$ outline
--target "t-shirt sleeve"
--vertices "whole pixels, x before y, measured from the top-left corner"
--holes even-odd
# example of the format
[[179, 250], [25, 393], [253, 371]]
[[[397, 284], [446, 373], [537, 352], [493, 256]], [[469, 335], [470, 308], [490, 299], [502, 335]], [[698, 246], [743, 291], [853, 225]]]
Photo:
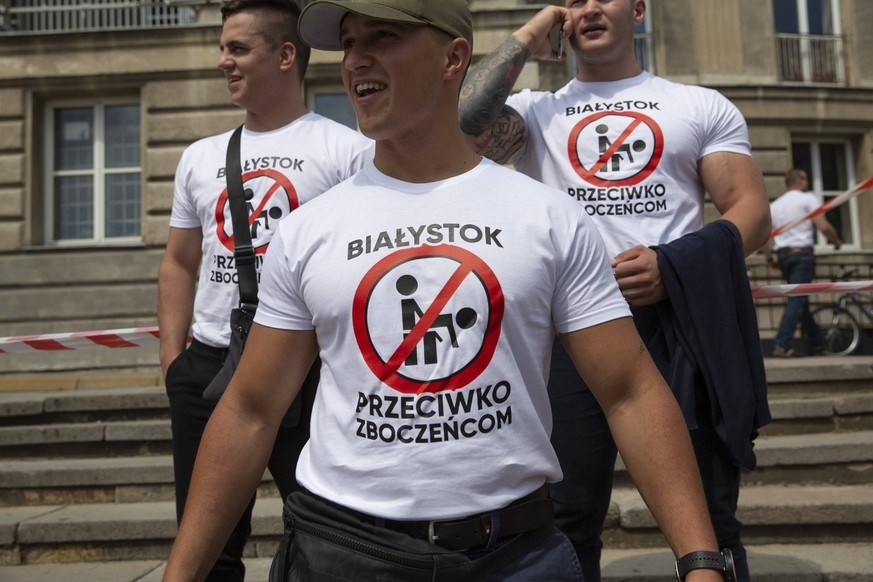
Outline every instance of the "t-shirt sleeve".
[[705, 133], [700, 153], [700, 158], [715, 152], [727, 152], [751, 155], [751, 148], [746, 122], [738, 108], [723, 95], [713, 90], [706, 90], [707, 103], [699, 116], [705, 122]]
[[284, 226], [293, 221], [291, 216], [284, 221], [275, 234], [267, 250], [262, 268], [258, 297], [259, 303], [255, 318], [256, 323], [272, 328], [292, 330], [313, 330], [312, 316], [303, 300], [300, 286], [301, 262], [290, 253], [292, 245], [287, 242], [289, 229]]
[[552, 310], [555, 327], [559, 333], [567, 333], [631, 315], [628, 305], [618, 288], [601, 236], [592, 222], [583, 211], [577, 215], [576, 228], [570, 234], [566, 250], [562, 259], [553, 300]]

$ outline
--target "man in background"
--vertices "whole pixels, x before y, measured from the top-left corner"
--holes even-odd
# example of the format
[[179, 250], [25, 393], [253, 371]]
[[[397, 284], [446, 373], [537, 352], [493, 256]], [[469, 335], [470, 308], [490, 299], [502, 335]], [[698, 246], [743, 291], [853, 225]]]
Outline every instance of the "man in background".
[[[307, 110], [303, 101], [302, 85], [311, 50], [297, 38], [297, 21], [301, 10], [294, 0], [232, 0], [222, 6], [221, 54], [218, 65], [227, 81], [231, 102], [246, 111], [241, 141], [241, 161], [243, 185], [250, 213], [251, 235], [258, 266], [281, 219], [359, 169], [372, 155], [371, 141], [352, 130]], [[177, 168], [169, 237], [159, 273], [158, 317], [160, 333], [160, 357], [170, 403], [177, 517], [182, 519], [200, 439], [216, 404], [203, 398], [203, 391], [223, 365], [230, 339], [230, 311], [239, 304], [237, 272], [233, 259], [234, 241], [225, 174], [226, 154], [231, 131], [197, 141], [186, 149]], [[299, 488], [293, 473], [297, 458], [308, 437], [308, 413], [318, 379], [316, 368], [308, 378], [302, 401], [303, 414], [297, 426], [283, 426], [278, 433], [269, 464], [270, 472], [283, 498]], [[241, 557], [250, 529], [253, 498], [209, 576], [210, 581], [243, 581], [245, 569]], [[185, 349], [193, 318], [193, 342]]]
[[[565, 8], [548, 5], [469, 71], [461, 96], [460, 125], [477, 151], [561, 190], [580, 203], [603, 235], [619, 287], [633, 309], [635, 324], [681, 405], [694, 445], [720, 547], [732, 548], [740, 581], [750, 579], [736, 514], [741, 468], [755, 467], [752, 443], [758, 427], [769, 421], [760, 341], [743, 258], [765, 243], [771, 228], [762, 172], [751, 157], [746, 123], [735, 106], [714, 90], [670, 82], [642, 70], [634, 54], [634, 31], [647, 14], [645, 0], [567, 0]], [[556, 341], [549, 386], [555, 422], [552, 437], [565, 477], [551, 488], [558, 524], [574, 543], [588, 582], [600, 580], [601, 533], [610, 500], [616, 451], [602, 410]], [[576, 76], [555, 93], [526, 90], [509, 95], [528, 58], [553, 61], [565, 58], [551, 38], [554, 33], [576, 60]], [[713, 331], [723, 324], [733, 335], [735, 349], [724, 351]], [[720, 213], [723, 220], [704, 226], [704, 193]], [[728, 289], [744, 300], [739, 306]]]
[[[772, 266], [780, 269], [785, 280], [790, 284], [811, 283], [815, 274], [815, 261], [814, 248], [817, 228], [838, 251], [842, 242], [834, 226], [829, 222], [824, 214], [820, 214], [774, 237], [771, 248], [765, 247], [765, 255]], [[808, 295], [788, 296], [776, 337], [772, 355], [776, 357], [793, 357], [797, 355], [793, 347], [794, 334], [799, 324], [807, 340], [810, 354], [814, 355], [823, 353], [824, 338], [809, 309]], [[799, 168], [792, 168], [786, 172], [785, 179], [787, 191], [770, 204], [772, 224], [777, 228], [807, 215], [820, 206], [820, 201], [815, 194], [808, 192], [809, 182], [807, 171]]]

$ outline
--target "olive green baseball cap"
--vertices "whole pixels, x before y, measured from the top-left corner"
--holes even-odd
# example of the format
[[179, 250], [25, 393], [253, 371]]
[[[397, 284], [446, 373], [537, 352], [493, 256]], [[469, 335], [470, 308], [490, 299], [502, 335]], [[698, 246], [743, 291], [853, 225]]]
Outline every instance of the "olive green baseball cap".
[[304, 43], [315, 49], [331, 51], [342, 50], [340, 39], [340, 28], [342, 20], [349, 12], [380, 20], [427, 25], [442, 31], [456, 38], [465, 38], [472, 44], [473, 40], [472, 19], [467, 0], [314, 0], [305, 7], [299, 20], [298, 28], [300, 37]]

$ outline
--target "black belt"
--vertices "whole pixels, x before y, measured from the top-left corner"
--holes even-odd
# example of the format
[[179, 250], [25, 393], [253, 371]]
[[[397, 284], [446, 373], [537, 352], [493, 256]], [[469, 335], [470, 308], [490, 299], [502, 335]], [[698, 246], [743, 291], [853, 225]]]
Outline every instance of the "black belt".
[[813, 253], [813, 247], [784, 247], [776, 250], [777, 255], [780, 255], [792, 253]]
[[450, 521], [404, 521], [383, 519], [353, 510], [320, 497], [316, 496], [324, 502], [348, 513], [367, 523], [401, 532], [453, 551], [467, 550], [487, 545], [493, 526], [498, 528], [498, 538], [519, 534], [542, 526], [552, 518], [554, 512], [552, 503], [548, 496], [547, 487], [545, 486], [499, 510]]

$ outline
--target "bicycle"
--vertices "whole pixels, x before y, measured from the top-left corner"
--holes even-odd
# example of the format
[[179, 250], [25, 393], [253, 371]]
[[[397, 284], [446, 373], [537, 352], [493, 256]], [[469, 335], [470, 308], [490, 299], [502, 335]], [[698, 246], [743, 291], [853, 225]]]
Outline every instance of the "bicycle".
[[[849, 306], [853, 306], [853, 310], [863, 315], [873, 325], [873, 308], [865, 306], [860, 292], [850, 291], [840, 295], [835, 302], [823, 305], [815, 309], [812, 314], [824, 337], [824, 351], [825, 355], [839, 356], [848, 355], [854, 352], [860, 344], [862, 327], [857, 316], [849, 310]], [[842, 270], [831, 280], [837, 282], [846, 282], [857, 270], [851, 270]]]

